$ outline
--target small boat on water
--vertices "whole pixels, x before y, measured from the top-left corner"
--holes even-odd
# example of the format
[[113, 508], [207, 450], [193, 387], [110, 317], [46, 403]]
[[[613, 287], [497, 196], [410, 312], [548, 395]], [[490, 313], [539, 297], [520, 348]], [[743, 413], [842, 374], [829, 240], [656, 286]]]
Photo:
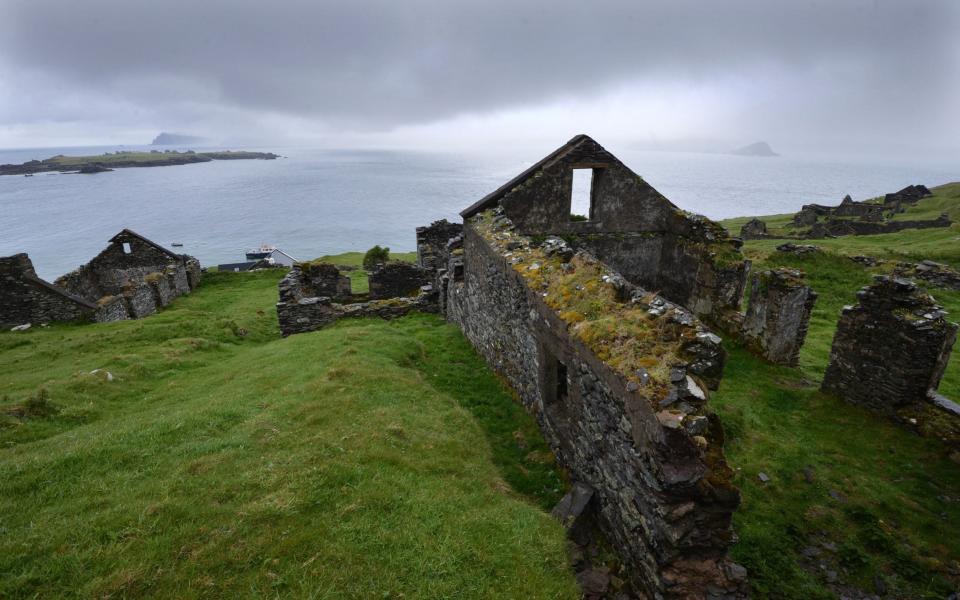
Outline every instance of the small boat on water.
[[183, 247], [183, 243], [179, 242], [174, 242], [170, 245], [173, 247]]
[[24, 177], [31, 177], [35, 176], [31, 173], [26, 173], [28, 174], [24, 174]]

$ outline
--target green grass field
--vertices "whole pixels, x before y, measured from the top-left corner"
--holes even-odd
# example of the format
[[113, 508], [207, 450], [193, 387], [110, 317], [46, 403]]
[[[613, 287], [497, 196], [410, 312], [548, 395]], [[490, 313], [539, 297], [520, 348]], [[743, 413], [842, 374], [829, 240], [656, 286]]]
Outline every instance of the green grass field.
[[[565, 488], [536, 426], [455, 329], [434, 315], [413, 315], [390, 323], [376, 319], [345, 321], [319, 332], [280, 339], [274, 309], [280, 271], [209, 274], [197, 291], [147, 319], [98, 325], [59, 325], [0, 335], [0, 598], [40, 597], [577, 598], [578, 591], [566, 563], [564, 531], [546, 513]], [[840, 309], [881, 269], [867, 269], [847, 258], [855, 253], [914, 260], [930, 258], [960, 266], [960, 232], [951, 228], [815, 241], [826, 251], [801, 257], [774, 252], [777, 241], [748, 242], [744, 249], [758, 269], [784, 265], [803, 268], [819, 296], [798, 368], [773, 367], [731, 343], [725, 377], [711, 403], [725, 424], [727, 456], [743, 493], [733, 557], [748, 567], [757, 598], [830, 598], [829, 578], [872, 593], [880, 585], [892, 598], [943, 598], [956, 588], [960, 565], [960, 466], [949, 460], [946, 446], [818, 391]], [[953, 211], [958, 186], [944, 186], [917, 211]], [[960, 361], [948, 367], [940, 391], [960, 399]], [[960, 315], [960, 292], [931, 291], [955, 315]], [[360, 265], [362, 252], [323, 257], [339, 265]]]
[[[810, 241], [826, 251], [801, 257], [775, 252], [776, 240], [748, 241], [743, 249], [758, 269], [780, 266], [801, 267], [818, 296], [798, 369], [772, 367], [733, 344], [722, 384], [712, 403], [727, 428], [727, 457], [738, 473], [736, 480], [743, 492], [743, 505], [734, 520], [740, 539], [732, 554], [749, 568], [757, 596], [773, 598], [831, 598], [825, 584], [831, 570], [839, 580], [873, 593], [879, 580], [893, 598], [943, 598], [956, 589], [960, 562], [960, 466], [947, 458], [947, 447], [937, 440], [922, 438], [874, 414], [818, 392], [842, 305], [856, 303], [855, 292], [883, 269], [867, 269], [847, 258], [858, 253], [903, 260], [931, 258], [960, 266], [960, 231], [953, 228]], [[960, 209], [959, 184], [935, 189], [936, 196], [916, 207], [918, 213]], [[948, 396], [960, 399], [960, 363], [954, 358], [939, 389]], [[936, 289], [930, 292], [954, 315], [960, 315], [960, 293]], [[760, 471], [772, 477], [766, 485], [758, 480]], [[819, 554], [812, 560], [803, 556], [813, 547]], [[726, 221], [728, 227], [746, 219]]]
[[[434, 316], [416, 315], [397, 321], [353, 320], [319, 332], [280, 339], [273, 306], [280, 272], [208, 274], [199, 290], [147, 319], [98, 325], [59, 325], [0, 335], [0, 406], [0, 598], [69, 597], [575, 598], [578, 592], [567, 565], [564, 531], [545, 511], [561, 496], [564, 488], [534, 423], [486, 368], [456, 328]], [[88, 374], [95, 369], [107, 369], [115, 379]]]

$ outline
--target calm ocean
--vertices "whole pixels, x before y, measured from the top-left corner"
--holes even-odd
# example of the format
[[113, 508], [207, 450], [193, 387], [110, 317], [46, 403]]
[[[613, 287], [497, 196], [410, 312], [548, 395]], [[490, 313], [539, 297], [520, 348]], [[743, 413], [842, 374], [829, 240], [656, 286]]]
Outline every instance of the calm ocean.
[[[415, 249], [414, 228], [440, 218], [456, 219], [458, 212], [530, 165], [551, 148], [531, 156], [438, 154], [406, 151], [309, 150], [298, 148], [262, 148], [285, 156], [277, 161], [225, 161], [157, 168], [134, 168], [94, 175], [43, 174], [32, 177], [0, 176], [0, 256], [28, 251], [40, 276], [52, 279], [86, 262], [104, 247], [109, 237], [126, 226], [162, 244], [183, 243], [182, 251], [198, 257], [204, 265], [243, 260], [246, 248], [270, 242], [299, 259], [366, 248], [378, 243], [399, 251]], [[960, 179], [960, 162], [938, 164], [857, 160], [820, 160], [791, 157], [757, 158], [705, 154], [632, 151], [610, 148], [618, 157], [681, 208], [716, 218], [797, 211], [804, 202], [838, 203], [845, 193], [862, 200], [918, 182], [931, 186]], [[0, 163], [16, 163], [57, 154], [97, 154], [120, 147], [0, 150]]]

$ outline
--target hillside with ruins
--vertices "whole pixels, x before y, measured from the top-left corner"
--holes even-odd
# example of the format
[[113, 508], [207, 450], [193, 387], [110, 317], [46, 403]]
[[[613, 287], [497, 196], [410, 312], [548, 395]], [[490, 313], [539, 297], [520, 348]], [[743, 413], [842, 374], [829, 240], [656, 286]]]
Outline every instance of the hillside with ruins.
[[[219, 597], [739, 599], [748, 598], [955, 598], [960, 585], [960, 405], [960, 364], [951, 358], [960, 310], [960, 184], [910, 186], [877, 199], [804, 206], [795, 214], [716, 221], [685, 211], [591, 137], [580, 134], [463, 209], [456, 221], [439, 219], [415, 229], [416, 253], [347, 254], [241, 272], [219, 272], [126, 228], [86, 264], [50, 282], [40, 278], [26, 253], [0, 259], [0, 532], [0, 597]], [[590, 180], [588, 211], [574, 215], [571, 186], [580, 172]]]

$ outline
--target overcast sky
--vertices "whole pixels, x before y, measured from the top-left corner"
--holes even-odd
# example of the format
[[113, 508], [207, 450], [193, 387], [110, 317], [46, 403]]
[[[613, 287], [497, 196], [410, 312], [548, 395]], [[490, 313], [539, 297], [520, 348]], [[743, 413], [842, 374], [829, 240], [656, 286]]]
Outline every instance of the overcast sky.
[[458, 147], [474, 145], [562, 142], [578, 132], [640, 146], [717, 149], [766, 139], [774, 148], [896, 154], [958, 152], [960, 145], [960, 0], [691, 1], [593, 0], [372, 1], [106, 0], [0, 0], [0, 148], [147, 142], [160, 130], [205, 135], [218, 142], [367, 146]]

